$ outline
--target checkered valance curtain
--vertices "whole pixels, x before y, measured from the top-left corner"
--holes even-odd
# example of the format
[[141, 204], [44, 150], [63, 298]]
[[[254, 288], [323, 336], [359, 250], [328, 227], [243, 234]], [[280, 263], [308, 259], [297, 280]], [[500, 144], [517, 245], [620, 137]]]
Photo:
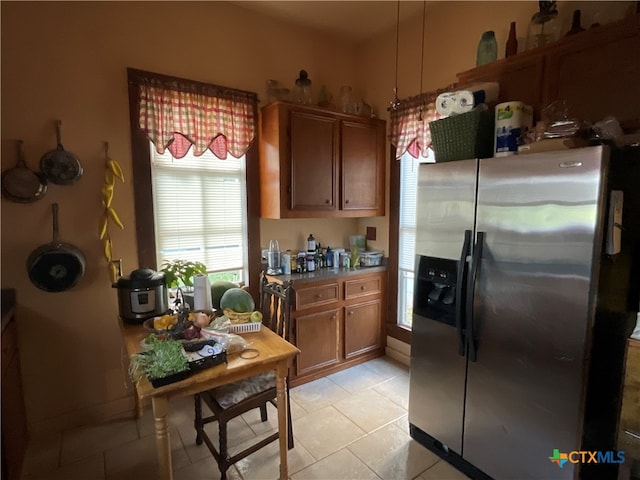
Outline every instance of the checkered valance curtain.
[[431, 146], [431, 136], [429, 126], [429, 122], [440, 118], [435, 108], [435, 100], [439, 92], [431, 92], [400, 100], [396, 108], [389, 108], [391, 121], [390, 130], [390, 143], [396, 147], [396, 158], [399, 159], [406, 151], [416, 159], [421, 153], [426, 157], [426, 149]]
[[257, 94], [188, 80], [154, 74], [137, 76], [139, 98], [138, 119], [140, 128], [155, 146], [158, 153], [163, 153], [167, 148], [175, 158], [183, 158], [193, 144], [193, 155], [200, 156], [208, 149], [218, 158], [225, 159], [228, 153], [235, 157], [240, 157], [245, 154], [256, 134], [257, 114]]

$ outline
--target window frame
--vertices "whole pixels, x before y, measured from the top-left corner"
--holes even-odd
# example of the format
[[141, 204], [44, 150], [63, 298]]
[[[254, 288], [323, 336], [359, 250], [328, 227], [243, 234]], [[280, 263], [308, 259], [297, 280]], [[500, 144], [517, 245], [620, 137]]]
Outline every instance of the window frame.
[[[192, 83], [198, 85], [205, 85], [223, 89], [229, 88], [186, 79], [128, 68], [128, 81], [133, 187], [138, 263], [138, 267], [158, 269], [156, 250], [151, 169], [151, 156], [149, 146], [149, 140], [139, 127], [138, 122], [139, 84], [143, 77], [147, 78], [151, 77], [167, 83], [173, 82]], [[246, 160], [247, 232], [248, 277], [246, 282], [250, 293], [254, 298], [258, 298], [261, 261], [259, 213], [260, 209], [259, 159], [258, 139], [254, 138], [246, 154]], [[258, 119], [256, 103], [254, 118]]]

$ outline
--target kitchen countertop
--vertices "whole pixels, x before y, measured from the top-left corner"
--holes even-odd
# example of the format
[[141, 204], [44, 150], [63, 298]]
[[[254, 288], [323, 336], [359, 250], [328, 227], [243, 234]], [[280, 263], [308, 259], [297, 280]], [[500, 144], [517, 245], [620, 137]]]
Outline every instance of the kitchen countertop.
[[339, 278], [387, 271], [387, 265], [380, 265], [380, 266], [348, 268], [323, 268], [312, 272], [275, 275], [266, 275], [271, 280], [280, 283], [290, 282], [296, 284], [335, 279]]

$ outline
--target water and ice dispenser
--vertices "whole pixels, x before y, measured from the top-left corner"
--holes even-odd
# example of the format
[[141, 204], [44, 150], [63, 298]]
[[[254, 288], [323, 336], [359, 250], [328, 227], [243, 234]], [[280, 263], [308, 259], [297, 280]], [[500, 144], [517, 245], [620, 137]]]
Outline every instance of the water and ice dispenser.
[[424, 256], [418, 256], [416, 262], [416, 277], [414, 291], [414, 300], [413, 311], [415, 315], [454, 325], [455, 321], [457, 268], [458, 261], [453, 260]]

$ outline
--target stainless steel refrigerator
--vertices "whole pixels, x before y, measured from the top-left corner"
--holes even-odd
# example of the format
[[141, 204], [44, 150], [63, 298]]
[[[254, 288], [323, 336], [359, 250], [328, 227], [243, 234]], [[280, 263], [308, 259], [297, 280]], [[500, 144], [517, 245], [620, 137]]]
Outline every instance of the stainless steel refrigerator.
[[555, 451], [613, 450], [625, 338], [632, 330], [638, 302], [638, 226], [640, 211], [636, 190], [640, 190], [640, 162], [623, 157], [612, 159], [609, 147], [601, 146], [549, 153], [421, 165], [419, 173], [409, 408], [410, 435], [472, 477], [503, 479], [539, 479], [604, 478], [615, 473], [617, 457], [604, 457], [612, 462], [596, 465], [551, 461]]

